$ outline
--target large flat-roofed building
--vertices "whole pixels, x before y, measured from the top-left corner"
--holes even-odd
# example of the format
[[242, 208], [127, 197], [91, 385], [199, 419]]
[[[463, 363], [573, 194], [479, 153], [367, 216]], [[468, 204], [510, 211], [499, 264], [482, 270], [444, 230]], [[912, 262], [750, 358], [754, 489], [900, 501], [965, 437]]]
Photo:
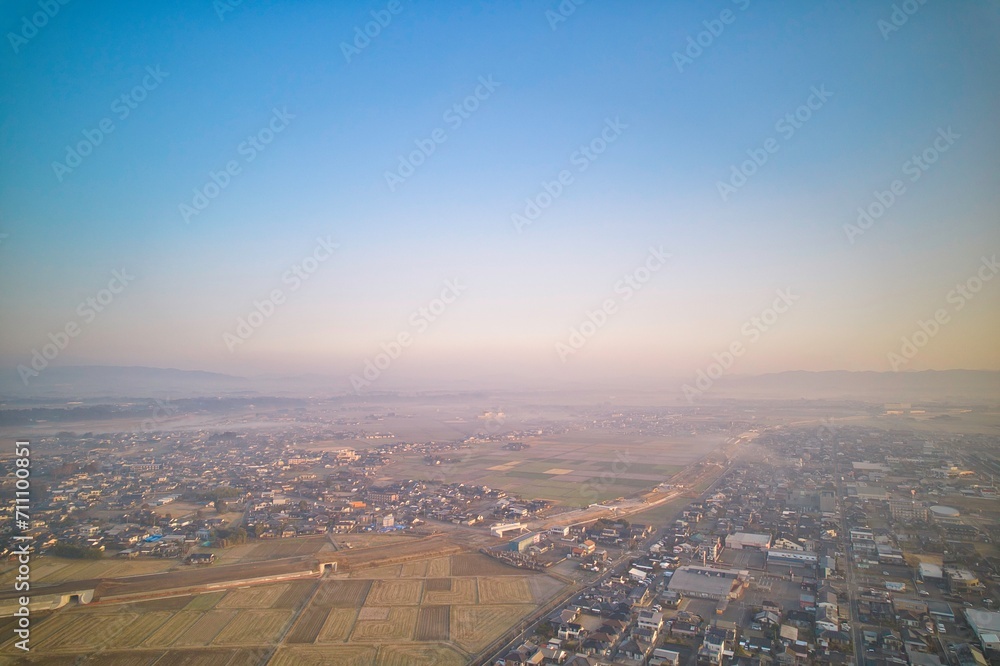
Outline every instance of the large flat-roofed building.
[[742, 594], [749, 572], [745, 570], [718, 569], [696, 566], [682, 566], [675, 570], [670, 579], [668, 590], [680, 596], [718, 600], [739, 598]]
[[725, 544], [727, 548], [738, 550], [747, 549], [752, 549], [762, 551], [769, 549], [771, 542], [771, 534], [759, 534], [751, 533], [737, 532], [726, 536]]
[[1000, 650], [1000, 613], [996, 612], [974, 609], [965, 609], [966, 618], [974, 633], [984, 649], [989, 650]]
[[767, 556], [767, 564], [816, 564], [818, 561], [818, 556], [815, 552], [780, 549], [769, 549]]

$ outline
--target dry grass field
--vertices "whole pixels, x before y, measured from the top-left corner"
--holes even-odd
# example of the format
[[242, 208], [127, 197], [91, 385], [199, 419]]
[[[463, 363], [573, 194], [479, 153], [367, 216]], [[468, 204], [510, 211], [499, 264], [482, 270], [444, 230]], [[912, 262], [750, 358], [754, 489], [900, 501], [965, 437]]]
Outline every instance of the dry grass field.
[[361, 569], [350, 573], [350, 578], [373, 579], [399, 578], [401, 570], [401, 565], [391, 565], [393, 566], [374, 567]]
[[460, 666], [467, 663], [467, 658], [448, 646], [442, 645], [412, 644], [382, 645], [379, 650], [376, 665], [381, 666]]
[[492, 578], [478, 578], [479, 603], [485, 605], [508, 604], [529, 604], [535, 602], [527, 578], [504, 576]]
[[[369, 570], [382, 577], [362, 578], [339, 576], [270, 584], [127, 603], [78, 606], [38, 616], [33, 625], [32, 663], [83, 666], [94, 663], [128, 666], [194, 665], [255, 666], [274, 650], [273, 664], [416, 665], [461, 664], [564, 586], [552, 577], [508, 567], [475, 552], [448, 556], [435, 554], [425, 559]], [[16, 656], [9, 640], [0, 656], [0, 666], [8, 656]], [[434, 545], [434, 539], [427, 539], [421, 547]]]
[[378, 620], [383, 621], [389, 618], [390, 607], [365, 606], [360, 609], [357, 615], [357, 620]]
[[187, 611], [182, 611], [177, 613], [146, 638], [141, 644], [145, 647], [166, 647], [170, 645], [198, 620], [201, 615], [199, 612]]
[[331, 651], [329, 647], [303, 647], [299, 646], [282, 648], [277, 651], [269, 666], [371, 666], [375, 663], [377, 652], [376, 647], [364, 646], [345, 645]]
[[154, 652], [121, 652], [109, 653], [103, 652], [97, 657], [93, 657], [86, 663], [91, 664], [100, 664], [100, 666], [152, 666], [164, 653], [156, 651]]
[[424, 578], [427, 574], [427, 560], [420, 560], [401, 564], [399, 576], [406, 578]]
[[415, 605], [420, 603], [423, 585], [422, 580], [395, 579], [397, 580], [378, 580], [374, 581], [366, 599], [366, 605], [392, 606], [409, 605]]
[[428, 605], [472, 605], [478, 602], [476, 579], [471, 578], [446, 578], [442, 579], [426, 579], [425, 588], [421, 604]]
[[359, 642], [376, 642], [380, 643], [404, 641], [412, 640], [417, 616], [417, 608], [401, 606], [391, 608], [387, 619], [368, 621], [357, 620], [349, 640]]
[[321, 607], [317, 607], [313, 606], [305, 610], [300, 616], [295, 625], [286, 638], [286, 642], [292, 644], [309, 644], [314, 642], [317, 638], [332, 609]]
[[292, 616], [292, 612], [284, 610], [241, 610], [218, 634], [212, 642], [215, 645], [244, 645], [257, 644], [266, 645], [271, 644], [278, 640], [281, 632]]
[[288, 588], [287, 583], [277, 585], [257, 586], [232, 590], [213, 607], [220, 609], [229, 608], [270, 608]]
[[196, 611], [203, 611], [208, 610], [216, 606], [218, 602], [227, 595], [227, 591], [214, 592], [196, 595], [187, 605], [183, 610]]
[[440, 606], [423, 606], [419, 608], [414, 638], [415, 641], [449, 641], [450, 607], [445, 605]]
[[303, 581], [298, 581], [287, 584], [285, 592], [270, 606], [274, 609], [293, 609], [298, 608], [300, 604], [304, 602], [315, 586], [318, 587], [318, 582], [313, 580], [307, 580]]
[[239, 613], [235, 610], [211, 610], [203, 613], [196, 620], [178, 639], [174, 641], [173, 645], [182, 647], [205, 646], [209, 645], [226, 625]]
[[481, 606], [451, 606], [450, 633], [452, 642], [472, 653], [480, 650], [524, 616], [534, 610], [534, 605]]
[[61, 616], [55, 616], [52, 620], [41, 625], [32, 635], [32, 646], [38, 651], [53, 651], [69, 649], [78, 649], [82, 652], [93, 650], [110, 640], [128, 625], [134, 614], [105, 615], [65, 614]]
[[196, 598], [192, 595], [185, 595], [183, 596], [177, 596], [132, 603], [122, 607], [130, 611], [140, 613], [155, 611], [173, 611], [182, 610]]
[[427, 561], [427, 571], [426, 575], [429, 577], [446, 577], [451, 575], [451, 557], [437, 557]]
[[312, 602], [316, 606], [351, 608], [360, 606], [365, 600], [373, 583], [366, 580], [323, 580]]
[[172, 617], [173, 611], [150, 611], [132, 617], [128, 624], [109, 641], [104, 642], [103, 646], [109, 648], [134, 648], [140, 646], [145, 639]]
[[336, 642], [341, 642], [346, 641], [351, 632], [354, 627], [358, 612], [352, 609], [338, 609], [336, 608], [331, 610], [315, 640], [319, 643]]

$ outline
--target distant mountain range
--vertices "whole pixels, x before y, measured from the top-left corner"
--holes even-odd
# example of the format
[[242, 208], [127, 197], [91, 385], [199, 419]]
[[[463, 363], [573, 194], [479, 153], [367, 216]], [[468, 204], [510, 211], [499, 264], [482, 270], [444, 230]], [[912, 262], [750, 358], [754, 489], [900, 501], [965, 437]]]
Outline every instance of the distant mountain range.
[[[0, 378], [0, 396], [8, 406], [51, 400], [153, 397], [246, 396], [264, 395], [283, 396], [331, 396], [345, 393], [349, 385], [343, 377], [315, 375], [245, 377], [211, 372], [135, 366], [66, 366], [47, 368], [26, 387], [15, 373], [4, 373]], [[851, 399], [888, 402], [955, 401], [989, 403], [1000, 401], [1000, 371], [947, 370], [940, 371], [902, 372], [795, 371], [758, 375], [726, 375], [716, 380], [697, 398], [699, 402], [725, 398], [762, 399]], [[694, 377], [677, 380], [665, 379], [654, 384], [640, 380], [633, 384], [618, 380], [613, 390], [663, 394], [669, 403], [677, 398], [686, 405], [681, 389], [684, 384], [695, 385]], [[593, 388], [576, 384], [565, 392], [585, 392], [609, 390], [607, 383], [595, 382]], [[456, 382], [452, 390], [458, 393], [490, 389], [482, 384], [474, 388], [468, 382]], [[560, 392], [555, 386], [525, 386], [515, 392]], [[507, 378], [503, 391], [518, 384], [511, 378]], [[412, 387], [407, 393], [420, 392], [419, 387]], [[437, 382], [435, 389], [446, 389]]]

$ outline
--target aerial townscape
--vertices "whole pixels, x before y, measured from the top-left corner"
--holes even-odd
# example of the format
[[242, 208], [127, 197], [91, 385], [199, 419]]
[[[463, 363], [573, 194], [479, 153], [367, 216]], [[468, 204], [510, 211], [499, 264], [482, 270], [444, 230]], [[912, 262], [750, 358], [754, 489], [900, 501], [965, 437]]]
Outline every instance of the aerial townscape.
[[0, 4], [0, 664], [6, 666], [1000, 666], [1000, 1], [842, 0], [836, 2], [507, 0], [186, 0], [163, 3], [10, 0]]
[[[100, 655], [100, 663], [358, 664], [362, 663], [639, 665], [680, 664], [987, 664], [999, 655], [1000, 503], [994, 477], [1000, 470], [993, 425], [997, 410], [978, 403], [876, 403], [853, 400], [761, 401], [743, 397], [700, 406], [657, 405], [649, 394], [589, 402], [590, 396], [494, 394], [484, 409], [481, 395], [387, 395], [365, 398], [202, 398], [105, 402], [95, 398], [74, 406], [6, 410], [4, 428], [30, 433], [34, 501], [26, 541], [8, 542], [3, 578], [14, 583], [21, 542], [31, 548], [32, 657], [40, 663], [69, 663], [80, 653]], [[12, 590], [0, 596], [5, 631], [17, 626], [21, 594]], [[7, 459], [7, 478], [16, 479], [14, 459]], [[11, 525], [18, 505], [11, 501], [6, 516]]]

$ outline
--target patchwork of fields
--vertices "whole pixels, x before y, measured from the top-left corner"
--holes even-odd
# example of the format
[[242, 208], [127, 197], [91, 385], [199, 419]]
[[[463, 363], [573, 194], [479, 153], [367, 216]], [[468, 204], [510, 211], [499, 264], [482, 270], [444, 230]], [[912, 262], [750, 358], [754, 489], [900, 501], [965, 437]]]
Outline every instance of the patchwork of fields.
[[500, 488], [530, 498], [546, 499], [567, 506], [582, 506], [595, 502], [635, 494], [663, 482], [723, 444], [726, 435], [692, 435], [669, 438], [637, 435], [609, 440], [606, 433], [579, 431], [567, 434], [523, 439], [530, 447], [519, 451], [506, 450], [497, 444], [482, 444], [452, 456], [452, 461], [432, 469], [426, 465], [421, 454], [400, 455], [382, 473], [391, 478], [430, 478], [435, 475]]
[[[263, 663], [282, 664], [409, 665], [462, 664], [563, 588], [562, 582], [548, 575], [511, 568], [478, 553], [465, 553], [321, 578], [239, 588], [132, 603], [70, 607], [33, 618], [31, 660], [16, 663], [144, 665], [196, 664], [238, 666]], [[0, 665], [20, 656], [10, 639], [0, 646]]]

